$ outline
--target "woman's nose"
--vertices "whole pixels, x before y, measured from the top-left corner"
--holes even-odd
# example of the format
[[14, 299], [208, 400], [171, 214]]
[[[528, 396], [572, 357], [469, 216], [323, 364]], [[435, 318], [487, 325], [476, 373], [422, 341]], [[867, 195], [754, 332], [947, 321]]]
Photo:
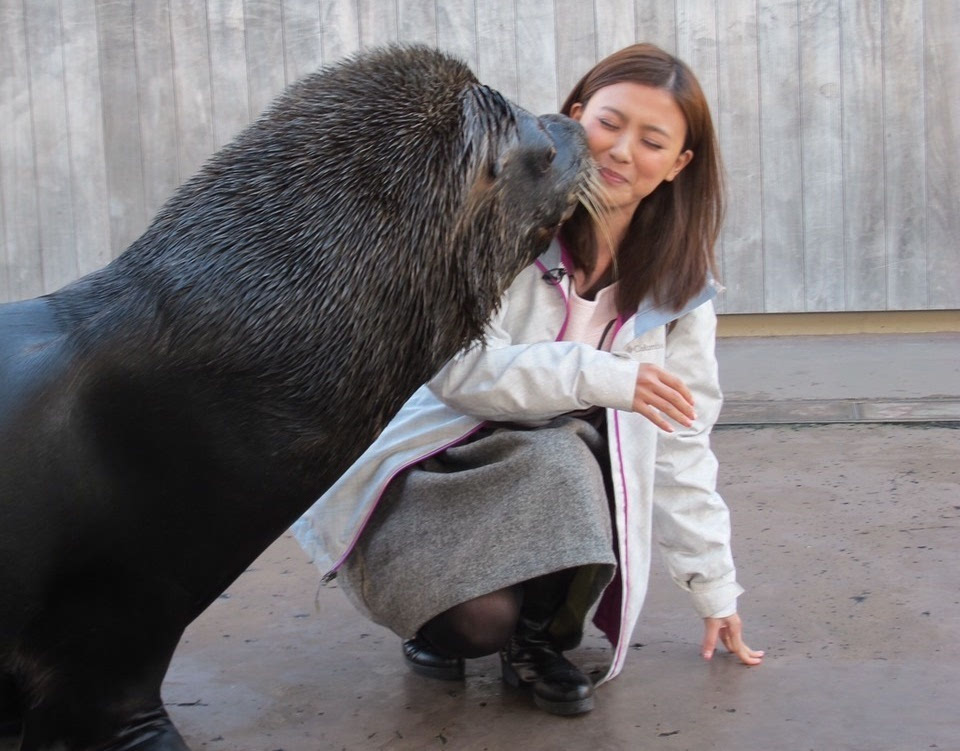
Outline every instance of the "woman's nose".
[[630, 158], [630, 151], [627, 137], [623, 135], [618, 136], [609, 150], [611, 157], [616, 161], [622, 163], [628, 162]]

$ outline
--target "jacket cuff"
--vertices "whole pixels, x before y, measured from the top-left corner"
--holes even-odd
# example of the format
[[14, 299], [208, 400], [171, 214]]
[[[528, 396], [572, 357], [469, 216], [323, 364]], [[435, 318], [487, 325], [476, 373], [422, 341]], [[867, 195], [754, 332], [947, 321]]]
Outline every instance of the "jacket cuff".
[[733, 615], [737, 612], [737, 604], [735, 599], [734, 602], [709, 616], [710, 618], [717, 619], [721, 619], [729, 617]]
[[716, 617], [715, 613], [724, 613], [732, 607], [731, 614], [736, 611], [736, 598], [745, 591], [737, 582], [733, 581], [703, 590], [691, 590], [694, 607], [701, 618]]
[[632, 411], [636, 385], [640, 364], [629, 357], [615, 355], [604, 357], [597, 366], [585, 368], [580, 375], [582, 389], [581, 398], [586, 404], [605, 407], [623, 411]]

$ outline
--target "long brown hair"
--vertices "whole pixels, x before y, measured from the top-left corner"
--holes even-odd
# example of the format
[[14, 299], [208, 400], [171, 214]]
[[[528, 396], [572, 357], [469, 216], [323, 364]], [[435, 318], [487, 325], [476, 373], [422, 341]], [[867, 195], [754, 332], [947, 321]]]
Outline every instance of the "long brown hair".
[[[603, 59], [581, 79], [569, 94], [560, 111], [568, 116], [575, 102], [585, 106], [592, 95], [601, 88], [621, 82], [633, 82], [669, 91], [685, 117], [687, 129], [683, 150], [692, 150], [693, 158], [672, 182], [664, 181], [638, 205], [615, 257], [619, 280], [617, 306], [620, 313], [633, 313], [644, 298], [649, 297], [657, 304], [678, 310], [701, 290], [715, 268], [714, 246], [722, 224], [723, 208], [722, 166], [709, 108], [701, 88], [693, 73], [683, 62], [652, 44], [637, 44], [625, 48]], [[593, 224], [590, 216], [581, 205], [561, 229], [561, 238], [577, 265], [591, 271], [595, 264]]]

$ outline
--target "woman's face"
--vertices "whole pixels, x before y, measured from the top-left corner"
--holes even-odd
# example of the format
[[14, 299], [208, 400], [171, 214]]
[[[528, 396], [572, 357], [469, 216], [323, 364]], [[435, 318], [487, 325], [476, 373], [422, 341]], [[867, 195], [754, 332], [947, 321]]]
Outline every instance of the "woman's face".
[[607, 192], [609, 208], [633, 212], [643, 198], [651, 194], [663, 180], [672, 181], [694, 156], [691, 150], [682, 150], [686, 135], [686, 121], [672, 94], [665, 90], [632, 82], [620, 82], [597, 90], [585, 105], [576, 102], [571, 109], [570, 116], [579, 121], [585, 130], [591, 153], [600, 168], [600, 174]]

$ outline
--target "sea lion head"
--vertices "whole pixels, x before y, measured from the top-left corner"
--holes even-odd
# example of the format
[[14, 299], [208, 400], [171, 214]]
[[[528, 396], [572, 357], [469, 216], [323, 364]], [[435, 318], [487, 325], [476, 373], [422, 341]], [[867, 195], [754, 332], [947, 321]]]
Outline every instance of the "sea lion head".
[[[506, 287], [519, 271], [545, 250], [563, 218], [569, 216], [579, 196], [587, 193], [593, 167], [581, 125], [562, 115], [535, 116], [479, 82], [465, 64], [436, 50], [416, 46], [386, 48], [363, 53], [297, 83], [267, 114], [261, 125], [273, 131], [281, 120], [294, 131], [303, 126], [302, 142], [310, 152], [310, 171], [304, 170], [303, 197], [323, 190], [323, 213], [302, 218], [302, 227], [334, 217], [345, 234], [322, 232], [324, 245], [345, 240], [362, 249], [367, 263], [401, 276], [404, 269], [429, 279], [428, 295], [442, 296], [442, 290], [455, 289], [454, 303], [472, 338], [478, 335]], [[405, 294], [418, 285], [398, 287]]]

